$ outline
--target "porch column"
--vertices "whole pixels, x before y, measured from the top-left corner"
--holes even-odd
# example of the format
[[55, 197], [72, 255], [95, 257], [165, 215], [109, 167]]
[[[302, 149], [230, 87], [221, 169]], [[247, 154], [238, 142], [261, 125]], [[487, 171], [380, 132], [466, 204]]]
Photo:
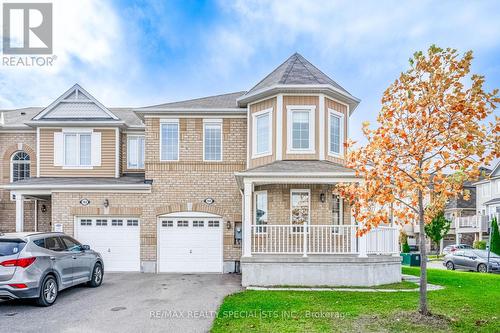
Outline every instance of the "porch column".
[[16, 225], [16, 232], [20, 232], [24, 231], [24, 198], [22, 194], [15, 193], [16, 201], [16, 213], [15, 217]]
[[243, 211], [244, 209], [243, 228], [243, 250], [242, 257], [252, 257], [251, 250], [251, 238], [252, 232], [251, 228], [252, 222], [252, 208], [253, 186], [253, 182], [244, 180], [244, 204]]

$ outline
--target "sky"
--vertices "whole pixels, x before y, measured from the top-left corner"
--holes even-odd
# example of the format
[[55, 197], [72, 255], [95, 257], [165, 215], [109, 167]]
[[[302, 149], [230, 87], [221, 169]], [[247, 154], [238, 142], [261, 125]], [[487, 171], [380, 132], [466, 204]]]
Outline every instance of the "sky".
[[500, 87], [500, 1], [306, 1], [302, 0], [270, 1], [203, 1], [55, 0], [54, 5], [54, 53], [57, 57], [53, 67], [8, 67], [0, 65], [0, 109], [48, 105], [76, 82], [107, 106], [144, 106], [249, 89], [292, 54], [298, 52], [362, 101], [350, 119], [351, 137], [362, 142], [361, 124], [364, 120], [375, 123], [382, 93], [399, 74], [408, 68], [408, 60], [415, 51], [427, 49], [431, 44], [455, 48], [462, 52], [474, 50], [473, 72], [486, 75], [486, 88]]

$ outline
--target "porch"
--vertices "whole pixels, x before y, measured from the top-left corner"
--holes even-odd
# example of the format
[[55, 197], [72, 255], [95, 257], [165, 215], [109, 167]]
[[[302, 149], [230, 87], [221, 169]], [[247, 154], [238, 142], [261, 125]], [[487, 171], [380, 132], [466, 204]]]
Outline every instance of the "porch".
[[243, 224], [243, 242], [241, 264], [243, 286], [299, 285], [306, 286], [370, 286], [401, 281], [399, 249], [399, 229], [393, 226], [382, 226], [373, 230], [363, 237], [357, 237], [356, 233], [359, 227], [353, 217], [349, 206], [335, 190], [335, 185], [339, 183], [359, 181], [352, 170], [336, 164], [324, 161], [279, 161], [266, 166], [236, 174], [242, 192]]

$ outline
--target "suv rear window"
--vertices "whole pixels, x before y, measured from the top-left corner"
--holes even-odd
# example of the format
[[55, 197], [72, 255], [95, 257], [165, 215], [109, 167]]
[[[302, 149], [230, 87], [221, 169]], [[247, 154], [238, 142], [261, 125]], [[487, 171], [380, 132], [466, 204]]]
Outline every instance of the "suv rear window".
[[0, 256], [6, 256], [15, 255], [19, 253], [24, 247], [26, 243], [20, 240], [13, 240], [4, 239], [0, 240]]

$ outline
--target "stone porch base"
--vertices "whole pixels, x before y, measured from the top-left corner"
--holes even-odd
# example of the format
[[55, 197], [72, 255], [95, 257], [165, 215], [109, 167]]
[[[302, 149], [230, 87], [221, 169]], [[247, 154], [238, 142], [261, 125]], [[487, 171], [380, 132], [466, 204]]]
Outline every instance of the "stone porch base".
[[360, 258], [354, 255], [343, 255], [315, 256], [303, 257], [295, 255], [255, 255], [254, 257], [241, 257], [242, 286], [320, 286], [373, 286], [401, 282], [401, 260], [399, 256], [381, 255], [376, 255]]

